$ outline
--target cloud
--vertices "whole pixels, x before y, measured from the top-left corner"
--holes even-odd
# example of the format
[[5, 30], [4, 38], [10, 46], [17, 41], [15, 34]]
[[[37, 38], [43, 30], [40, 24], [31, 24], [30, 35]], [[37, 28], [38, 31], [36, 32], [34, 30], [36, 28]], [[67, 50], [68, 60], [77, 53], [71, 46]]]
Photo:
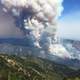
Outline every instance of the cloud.
[[72, 39], [80, 40], [80, 11], [76, 11], [71, 13], [67, 15], [66, 15], [60, 19], [59, 28], [58, 29], [58, 33], [60, 36], [60, 37]]

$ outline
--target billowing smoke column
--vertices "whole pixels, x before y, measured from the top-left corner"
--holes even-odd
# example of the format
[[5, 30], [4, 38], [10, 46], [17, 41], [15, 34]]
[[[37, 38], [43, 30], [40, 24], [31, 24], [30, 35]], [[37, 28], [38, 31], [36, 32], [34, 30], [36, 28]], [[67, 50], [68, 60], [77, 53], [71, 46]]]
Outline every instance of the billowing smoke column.
[[55, 37], [57, 26], [57, 20], [59, 16], [60, 16], [63, 9], [62, 4], [62, 0], [0, 0], [1, 4], [4, 6], [3, 9], [6, 12], [10, 12], [13, 16], [15, 18], [16, 26], [20, 28], [24, 33], [26, 36], [30, 35], [28, 36], [32, 36], [34, 37], [34, 41], [35, 45], [39, 46], [43, 48], [49, 49], [50, 46], [53, 42], [54, 44]]

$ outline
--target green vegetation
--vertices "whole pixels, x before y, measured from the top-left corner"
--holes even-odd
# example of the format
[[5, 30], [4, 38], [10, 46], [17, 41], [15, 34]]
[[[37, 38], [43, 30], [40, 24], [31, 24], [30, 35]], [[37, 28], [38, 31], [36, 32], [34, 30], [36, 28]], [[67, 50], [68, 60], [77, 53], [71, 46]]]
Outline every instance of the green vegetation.
[[80, 80], [80, 72], [69, 68], [66, 66], [57, 64], [51, 61], [45, 59], [37, 58], [33, 56], [20, 57], [7, 55], [0, 55], [0, 80]]

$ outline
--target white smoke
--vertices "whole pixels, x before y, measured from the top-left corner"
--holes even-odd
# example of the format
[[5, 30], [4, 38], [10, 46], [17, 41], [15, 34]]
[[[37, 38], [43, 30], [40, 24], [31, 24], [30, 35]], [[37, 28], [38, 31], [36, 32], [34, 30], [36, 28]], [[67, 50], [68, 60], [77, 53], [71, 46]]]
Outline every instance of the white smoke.
[[[35, 36], [36, 40], [37, 43], [35, 44], [39, 43], [39, 40], [43, 40], [41, 39], [43, 35], [44, 34], [48, 33], [49, 34], [48, 37], [49, 38], [52, 38], [50, 39], [47, 40], [51, 40], [54, 36], [56, 34], [57, 24], [57, 20], [63, 10], [62, 4], [63, 0], [0, 0], [1, 4], [3, 5], [3, 9], [5, 12], [9, 12], [13, 14], [13, 16], [19, 17], [22, 15], [20, 15], [23, 11], [24, 9], [25, 11], [26, 16], [25, 14], [24, 17], [25, 15], [24, 20], [24, 26], [22, 26], [26, 31], [26, 29], [30, 29], [32, 30], [32, 34]], [[48, 43], [50, 44], [51, 41]]]

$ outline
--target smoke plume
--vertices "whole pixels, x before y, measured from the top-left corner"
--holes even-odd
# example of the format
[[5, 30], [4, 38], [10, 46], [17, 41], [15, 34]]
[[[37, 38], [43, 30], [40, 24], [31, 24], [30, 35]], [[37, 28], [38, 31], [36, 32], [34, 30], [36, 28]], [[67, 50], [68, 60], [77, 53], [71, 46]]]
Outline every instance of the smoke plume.
[[16, 26], [20, 28], [24, 33], [25, 36], [34, 36], [35, 40], [35, 45], [42, 47], [48, 46], [46, 47], [49, 48], [50, 44], [52, 44], [55, 38], [54, 35], [55, 37], [57, 26], [57, 21], [59, 16], [60, 16], [63, 9], [62, 4], [63, 0], [0, 0], [0, 2], [3, 6], [3, 8], [4, 12], [11, 13], [12, 15], [15, 19]]

